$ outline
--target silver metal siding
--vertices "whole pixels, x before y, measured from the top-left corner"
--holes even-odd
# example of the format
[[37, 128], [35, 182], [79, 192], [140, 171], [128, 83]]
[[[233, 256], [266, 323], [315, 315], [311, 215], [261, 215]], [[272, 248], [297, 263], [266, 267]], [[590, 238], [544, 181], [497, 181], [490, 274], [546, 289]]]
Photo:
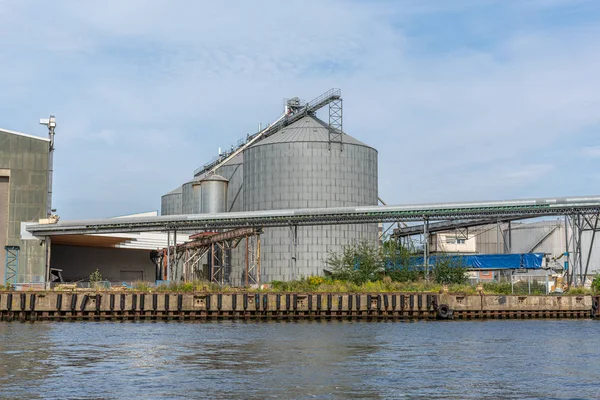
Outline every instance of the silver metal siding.
[[[377, 152], [372, 148], [362, 145], [344, 144], [341, 152], [338, 144], [334, 144], [330, 152], [327, 142], [288, 141], [283, 143], [274, 143], [254, 146], [244, 151], [244, 203], [246, 211], [278, 209], [377, 205]], [[377, 241], [377, 224], [362, 225], [317, 226], [298, 228], [296, 245], [294, 245], [294, 230], [290, 228], [280, 228], [266, 229], [261, 238], [261, 281], [288, 280], [311, 275], [320, 275], [327, 266], [325, 262], [330, 252], [340, 252], [345, 245], [353, 244], [360, 240]]]
[[[0, 130], [0, 170], [5, 169], [10, 170], [8, 209], [8, 235], [7, 244], [20, 246], [18, 282], [41, 282], [45, 280], [45, 248], [36, 240], [25, 241], [20, 239], [21, 222], [28, 221], [35, 221], [46, 217], [46, 204], [48, 192], [48, 161], [49, 145], [47, 140], [14, 134]], [[0, 275], [3, 280], [5, 259], [0, 259]]]
[[226, 212], [227, 200], [227, 194], [228, 182], [224, 180], [206, 180], [201, 182], [201, 213], [219, 213]]
[[161, 197], [161, 215], [178, 215], [182, 214], [182, 192], [177, 193], [172, 193], [166, 194]]

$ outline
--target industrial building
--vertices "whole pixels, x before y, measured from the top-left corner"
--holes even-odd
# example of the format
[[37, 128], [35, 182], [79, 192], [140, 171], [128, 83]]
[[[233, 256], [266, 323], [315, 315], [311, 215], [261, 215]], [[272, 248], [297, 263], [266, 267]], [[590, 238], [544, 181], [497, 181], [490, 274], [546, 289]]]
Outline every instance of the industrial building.
[[[341, 99], [337, 90], [333, 90], [309, 103], [301, 103], [296, 99], [288, 100], [286, 115], [299, 115], [286, 126], [270, 126], [250, 139], [237, 150], [226, 153], [194, 172], [194, 178], [161, 197], [161, 215], [167, 215], [311, 208], [321, 208], [355, 206], [375, 206], [378, 201], [377, 150], [341, 131]], [[376, 242], [378, 235], [378, 224], [351, 224], [264, 229], [260, 237], [260, 281], [291, 280], [306, 276], [323, 274], [329, 253], [341, 251], [343, 247], [363, 240]], [[211, 263], [220, 261], [219, 270], [223, 273], [216, 279], [220, 282], [238, 285], [246, 283], [245, 272], [246, 249], [242, 246], [226, 250], [216, 259], [208, 253], [203, 266], [204, 278], [215, 278], [206, 274], [216, 269]], [[328, 123], [316, 117], [316, 110], [329, 104], [330, 118]]]
[[[161, 197], [161, 216], [155, 212], [93, 221], [58, 221], [52, 214], [52, 161], [55, 122], [52, 118], [44, 122], [49, 128], [49, 139], [8, 131], [0, 131], [0, 253], [4, 261], [4, 282], [22, 288], [51, 283], [54, 279], [83, 282], [97, 269], [112, 283], [146, 281], [206, 279], [215, 283], [241, 286], [325, 274], [328, 256], [360, 241], [375, 243], [379, 240], [379, 223], [399, 223], [393, 236], [405, 238], [423, 235], [423, 261], [418, 265], [431, 265], [429, 257], [444, 253], [472, 254], [543, 254], [546, 266], [558, 271], [561, 265], [570, 272], [569, 283], [579, 285], [598, 268], [595, 237], [600, 219], [600, 196], [529, 199], [388, 206], [378, 206], [378, 161], [377, 150], [342, 131], [342, 93], [336, 88], [307, 103], [295, 98], [287, 101], [283, 115], [273, 123], [246, 138], [190, 174], [191, 179]], [[328, 107], [329, 121], [318, 117], [316, 112]], [[545, 217], [544, 221], [525, 223], [528, 218]], [[521, 257], [518, 263], [505, 269], [518, 269], [525, 258]], [[549, 221], [550, 216], [562, 219]]]
[[5, 282], [18, 282], [41, 283], [45, 282], [46, 249], [39, 240], [21, 240], [22, 224], [26, 222], [36, 222], [47, 217], [50, 212], [49, 207], [51, 192], [51, 162], [52, 138], [39, 137], [0, 128], [0, 274]]
[[[574, 213], [562, 217], [538, 219], [518, 219], [500, 220], [494, 223], [485, 223], [488, 221], [442, 221], [430, 226], [428, 234], [428, 254], [434, 257], [441, 255], [451, 256], [460, 254], [465, 260], [478, 255], [509, 255], [543, 254], [542, 269], [549, 271], [561, 276], [568, 272], [570, 282], [577, 285], [589, 285], [591, 281], [600, 271], [600, 245], [595, 237], [598, 227], [598, 214], [587, 215]], [[515, 269], [523, 269], [522, 263], [516, 258], [501, 258], [499, 264], [493, 268], [479, 268], [471, 273], [473, 278], [479, 280], [500, 280], [509, 279]], [[413, 243], [424, 243], [423, 234], [415, 234], [425, 228], [421, 223], [396, 229], [393, 236], [406, 239], [412, 236]], [[544, 271], [537, 271], [541, 276]], [[521, 275], [527, 271], [520, 271]]]

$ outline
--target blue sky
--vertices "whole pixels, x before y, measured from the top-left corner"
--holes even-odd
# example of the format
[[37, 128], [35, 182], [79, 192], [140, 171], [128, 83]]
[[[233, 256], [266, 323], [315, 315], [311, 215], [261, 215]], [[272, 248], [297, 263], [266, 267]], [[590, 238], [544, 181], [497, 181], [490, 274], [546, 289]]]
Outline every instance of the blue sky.
[[298, 96], [307, 100], [335, 86], [342, 89], [344, 100], [344, 130], [379, 150], [380, 197], [391, 204], [593, 194], [600, 193], [600, 2], [593, 0], [316, 1], [234, 1], [230, 2], [141, 0], [119, 1], [57, 1], [49, 2], [0, 0], [0, 127], [44, 136], [37, 120], [52, 113], [57, 116], [54, 205], [63, 219], [104, 217], [160, 209], [160, 196], [191, 178], [193, 170], [217, 154], [217, 147], [227, 147], [280, 115], [283, 98]]

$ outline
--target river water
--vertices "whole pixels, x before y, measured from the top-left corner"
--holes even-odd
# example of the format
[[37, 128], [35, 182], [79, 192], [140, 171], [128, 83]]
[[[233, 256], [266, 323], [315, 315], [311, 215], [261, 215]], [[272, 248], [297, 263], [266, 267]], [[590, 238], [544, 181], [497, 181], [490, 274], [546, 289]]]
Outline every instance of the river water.
[[533, 398], [600, 398], [600, 322], [587, 320], [527, 320], [523, 321], [423, 322], [234, 322], [68, 322], [0, 323], [0, 398], [116, 398], [305, 398], [454, 398], [458, 399]]

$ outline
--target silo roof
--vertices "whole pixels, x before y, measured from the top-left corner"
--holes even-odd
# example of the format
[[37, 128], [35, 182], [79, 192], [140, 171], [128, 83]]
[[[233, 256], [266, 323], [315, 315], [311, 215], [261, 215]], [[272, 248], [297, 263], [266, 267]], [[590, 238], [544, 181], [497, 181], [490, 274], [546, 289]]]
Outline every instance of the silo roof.
[[181, 186], [167, 193], [166, 195], [168, 195], [181, 194], [182, 192], [182, 188]]
[[[328, 125], [324, 122], [313, 116], [308, 115], [267, 138], [257, 142], [254, 146], [278, 143], [303, 142], [329, 142], [329, 132]], [[345, 133], [342, 133], [342, 142], [346, 144], [370, 147], [364, 143]]]
[[229, 180], [224, 177], [220, 175], [214, 174], [211, 175], [202, 179], [201, 178], [201, 182], [208, 181], [218, 181], [229, 182]]

